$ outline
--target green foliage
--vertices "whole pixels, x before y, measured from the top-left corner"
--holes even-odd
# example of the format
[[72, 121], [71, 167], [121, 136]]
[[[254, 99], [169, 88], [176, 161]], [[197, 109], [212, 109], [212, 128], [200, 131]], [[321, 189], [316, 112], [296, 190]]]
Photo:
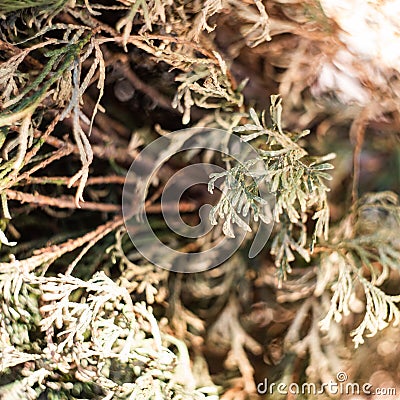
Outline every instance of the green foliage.
[[[327, 197], [328, 188], [325, 184], [325, 180], [330, 180], [331, 176], [326, 171], [334, 167], [326, 162], [336, 157], [333, 153], [322, 157], [310, 156], [298, 142], [311, 132], [305, 130], [299, 134], [283, 131], [281, 119], [282, 112], [281, 99], [277, 96], [271, 96], [271, 106], [270, 111], [272, 123], [271, 129], [266, 126], [263, 113], [261, 122], [255, 111], [250, 109], [251, 123], [235, 127], [233, 132], [253, 132], [242, 136], [243, 141], [257, 141], [259, 159], [250, 160], [243, 164], [235, 166], [228, 172], [215, 175], [210, 181], [209, 190], [213, 190], [213, 182], [222, 176], [227, 175], [225, 182], [227, 190], [210, 215], [211, 223], [216, 224], [216, 214], [225, 219], [223, 231], [229, 236], [233, 234], [229, 223], [235, 223], [247, 231], [251, 229], [237, 215], [241, 214], [245, 217], [251, 208], [256, 222], [259, 218], [265, 223], [270, 223], [272, 214], [279, 231], [272, 241], [271, 252], [275, 257], [275, 263], [279, 270], [279, 280], [286, 279], [286, 274], [291, 271], [290, 263], [295, 260], [293, 250], [301, 255], [306, 261], [310, 262], [309, 246], [311, 253], [318, 238], [328, 239], [329, 219], [329, 207]], [[257, 195], [259, 184], [266, 184], [269, 192], [276, 196], [276, 203], [273, 212], [266, 200]], [[310, 241], [307, 240], [306, 225], [311, 212], [315, 225]], [[263, 168], [257, 170], [253, 167], [258, 166], [261, 159]]]
[[0, 13], [6, 13], [23, 10], [29, 8], [37, 7], [41, 9], [41, 11], [47, 13], [52, 10], [56, 10], [62, 8], [66, 4], [67, 0], [54, 0], [50, 1], [40, 0], [22, 0], [24, 1], [16, 0], [0, 0]]
[[[308, 51], [319, 49], [309, 38], [336, 34], [336, 25], [319, 13], [320, 4], [311, 0], [288, 9], [285, 1], [223, 1], [117, 0], [106, 2], [52, 0], [22, 1], [0, 0], [0, 189], [2, 213], [0, 228], [1, 255], [0, 270], [0, 397], [7, 399], [212, 399], [243, 399], [254, 394], [256, 387], [253, 358], [288, 383], [295, 376], [304, 375], [307, 379], [328, 381], [342, 361], [335, 348], [345, 341], [341, 324], [348, 324], [356, 347], [391, 324], [400, 323], [399, 290], [390, 286], [400, 268], [400, 206], [397, 194], [390, 192], [367, 193], [347, 205], [343, 194], [331, 196], [328, 180], [334, 188], [343, 172], [349, 141], [342, 136], [349, 118], [356, 118], [351, 132], [365, 121], [354, 117], [355, 106], [346, 107], [343, 117], [336, 109], [318, 126], [320, 115], [304, 84], [313, 81], [299, 67], [317, 71]], [[226, 159], [227, 171], [211, 176], [208, 188], [211, 193], [218, 179], [223, 180], [222, 195], [209, 217], [216, 230], [187, 245], [169, 235], [169, 240], [188, 253], [210, 248], [224, 235], [234, 236], [234, 225], [251, 234], [257, 224], [275, 224], [268, 245], [258, 262], [244, 260], [240, 252], [215, 270], [186, 277], [161, 270], [140, 257], [129, 240], [121, 217], [110, 218], [109, 213], [120, 213], [121, 186], [125, 172], [142, 147], [170, 127], [188, 125], [225, 129], [253, 145], [259, 156], [241, 165]], [[171, 163], [152, 186], [147, 202], [154, 213], [152, 223], [160, 237], [164, 233], [156, 203], [170, 173], [181, 166]], [[285, 111], [280, 96], [271, 95], [270, 122], [256, 112], [258, 90], [263, 84], [284, 94]], [[288, 66], [290, 48], [269, 42], [272, 36], [284, 32], [287, 38], [306, 31], [305, 39], [291, 43], [298, 59]], [[315, 132], [326, 131], [337, 122], [341, 132], [329, 132], [340, 144], [323, 146]], [[272, 334], [276, 320], [281, 332], [287, 332], [280, 350], [270, 335], [263, 344], [254, 340]], [[113, 96], [117, 84], [134, 97], [118, 103]], [[383, 129], [376, 142], [387, 141], [385, 157], [397, 151]], [[338, 168], [332, 171], [332, 146], [338, 155]], [[254, 77], [258, 65], [265, 63], [262, 79]], [[296, 372], [294, 358], [309, 363]], [[207, 163], [209, 154], [192, 153], [194, 157]], [[274, 358], [281, 351], [287, 352], [280, 365]], [[260, 185], [273, 196], [266, 198], [260, 195]], [[240, 56], [245, 59], [245, 73], [238, 66]], [[196, 216], [187, 212], [189, 221], [197, 224]], [[295, 131], [296, 125], [313, 129]], [[301, 123], [299, 109], [307, 115]], [[358, 179], [354, 157], [354, 182]], [[274, 71], [286, 69], [282, 76]]]
[[259, 160], [250, 160], [242, 164], [239, 164], [226, 171], [219, 173], [211, 174], [207, 189], [212, 193], [214, 189], [215, 181], [220, 178], [225, 177], [223, 193], [220, 200], [217, 205], [213, 207], [210, 213], [210, 220], [213, 226], [218, 224], [217, 217], [225, 220], [222, 230], [225, 235], [229, 237], [234, 237], [232, 226], [233, 223], [246, 231], [251, 232], [250, 226], [242, 219], [240, 215], [246, 218], [251, 209], [255, 223], [260, 220], [267, 224], [272, 222], [272, 215], [270, 207], [267, 200], [262, 198], [258, 194], [258, 184], [262, 183], [263, 176], [255, 178], [251, 168]]
[[[231, 222], [248, 232], [252, 230], [240, 217], [240, 213], [244, 218], [252, 209], [254, 220], [269, 223], [272, 212], [277, 225], [272, 236], [271, 253], [275, 258], [275, 264], [278, 269], [278, 279], [282, 282], [292, 270], [290, 263], [295, 261], [294, 250], [309, 264], [317, 238], [323, 238], [323, 246], [316, 256], [321, 260], [314, 295], [321, 296], [328, 285], [333, 291], [330, 309], [320, 324], [322, 331], [329, 331], [331, 320], [338, 322], [350, 314], [350, 304], [357, 296], [359, 286], [363, 289], [366, 302], [364, 319], [351, 334], [356, 347], [364, 342], [363, 336], [373, 336], [391, 322], [398, 326], [400, 318], [400, 312], [396, 303], [400, 302], [400, 296], [389, 296], [379, 288], [390, 276], [390, 270], [400, 270], [400, 243], [398, 237], [400, 229], [400, 208], [397, 195], [390, 192], [367, 194], [355, 204], [352, 212], [329, 238], [329, 207], [327, 195], [329, 190], [324, 181], [333, 179], [326, 171], [334, 168], [328, 161], [334, 158], [334, 153], [319, 157], [310, 155], [298, 142], [310, 132], [305, 130], [299, 134], [283, 131], [281, 119], [282, 112], [281, 101], [278, 96], [272, 96], [270, 112], [273, 127], [267, 128], [263, 113], [261, 122], [254, 110], [250, 110], [251, 123], [235, 127], [234, 132], [252, 132], [241, 139], [253, 142], [258, 145], [259, 160], [255, 159], [233, 167], [227, 172], [211, 175], [209, 190], [213, 190], [216, 179], [225, 177], [225, 189], [219, 202], [210, 213], [210, 222], [217, 225], [217, 215], [225, 220], [222, 231], [228, 236], [232, 236]], [[257, 189], [261, 183], [267, 184], [270, 192], [276, 195], [276, 204], [273, 212], [266, 200], [259, 197]], [[310, 215], [316, 222], [310, 239], [308, 233], [307, 222]], [[264, 161], [262, 170], [251, 170], [260, 160]]]
[[[41, 382], [45, 380], [53, 381], [46, 387], [66, 392], [74, 386], [63, 384], [64, 379], [72, 376], [74, 381], [86, 382], [92, 386], [92, 391], [102, 393], [107, 398], [135, 399], [139, 397], [145, 399], [161, 398], [166, 399], [205, 398], [200, 392], [193, 391], [191, 371], [182, 371], [182, 365], [188, 362], [184, 346], [175, 339], [161, 333], [151, 308], [142, 303], [134, 304], [127, 290], [117, 285], [102, 272], [87, 281], [64, 275], [57, 277], [40, 277], [17, 270], [9, 273], [2, 270], [1, 280], [3, 297], [2, 301], [4, 313], [0, 321], [2, 329], [2, 370], [10, 373], [13, 368], [23, 367], [23, 374], [30, 378], [19, 380], [0, 388], [0, 393], [11, 398], [24, 397], [37, 398], [48, 390]], [[44, 333], [36, 341], [32, 342], [38, 326]], [[172, 345], [178, 347], [178, 354], [174, 354], [168, 347]], [[41, 303], [39, 313], [37, 301], [39, 295]]]
[[[333, 295], [328, 313], [321, 323], [322, 330], [328, 331], [332, 319], [339, 323], [342, 319], [342, 315], [347, 316], [350, 312], [350, 305], [359, 296], [357, 288], [361, 287], [364, 293], [366, 302], [364, 319], [352, 333], [356, 347], [364, 342], [363, 335], [374, 336], [378, 331], [388, 326], [389, 322], [394, 321], [395, 326], [399, 324], [400, 311], [396, 303], [400, 302], [400, 297], [388, 295], [379, 287], [390, 278], [390, 270], [400, 270], [400, 251], [398, 235], [400, 227], [400, 208], [397, 196], [393, 193], [385, 192], [377, 194], [369, 194], [360, 199], [353, 213], [344, 221], [331, 246], [331, 250], [322, 256], [319, 283], [316, 290], [319, 295], [328, 282], [327, 277], [333, 278], [337, 274], [337, 281], [332, 284]], [[349, 224], [356, 224], [355, 232], [349, 231]]]

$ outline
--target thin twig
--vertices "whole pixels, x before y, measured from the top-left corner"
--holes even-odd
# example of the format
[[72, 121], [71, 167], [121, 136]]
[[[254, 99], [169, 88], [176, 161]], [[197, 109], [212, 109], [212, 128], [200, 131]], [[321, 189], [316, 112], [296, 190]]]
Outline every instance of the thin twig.
[[[56, 198], [37, 194], [26, 193], [14, 190], [8, 189], [6, 193], [8, 200], [16, 200], [22, 203], [28, 203], [40, 206], [48, 206], [60, 208], [77, 209], [105, 212], [121, 212], [121, 206], [119, 205], [106, 203], [86, 202], [80, 202], [78, 207], [73, 196], [65, 196]], [[154, 204], [145, 206], [146, 213], [157, 214], [168, 211], [168, 209], [175, 209], [173, 204]], [[179, 205], [179, 211], [182, 213], [191, 213], [199, 208], [196, 203], [186, 202], [181, 202]]]
[[[59, 121], [62, 113], [58, 113], [49, 125], [44, 133], [40, 133], [40, 137], [41, 141], [46, 141], [49, 136], [50, 138], [50, 134], [54, 131], [55, 127]], [[36, 145], [38, 146], [34, 146], [26, 155], [24, 161], [25, 165], [35, 156], [41, 147], [42, 146]]]
[[[53, 176], [49, 177], [45, 176], [35, 177], [29, 177], [31, 176], [25, 178], [24, 184], [47, 184], [64, 185], [68, 185], [69, 181], [70, 181], [70, 177], [62, 176]], [[118, 175], [111, 175], [109, 176], [102, 176], [89, 178], [85, 186], [95, 185], [110, 184], [124, 184], [126, 179], [124, 176]], [[73, 186], [77, 186], [76, 182]]]
[[[22, 203], [28, 203], [41, 206], [45, 205], [54, 207], [61, 208], [77, 209], [78, 207], [73, 196], [66, 196], [55, 198], [38, 194], [23, 193], [23, 192], [8, 189], [6, 192], [7, 198], [10, 200], [16, 200]], [[101, 203], [89, 202], [79, 202], [80, 209], [90, 210], [104, 212], [120, 212], [122, 208], [118, 205], [114, 204]]]
[[30, 175], [39, 170], [44, 168], [54, 161], [59, 159], [72, 153], [74, 149], [72, 145], [66, 142], [66, 145], [55, 151], [52, 155], [36, 165], [34, 167], [18, 176], [13, 183], [14, 184], [22, 180], [33, 180], [41, 178], [31, 178]]
[[[132, 151], [127, 151], [127, 148], [119, 147], [114, 146], [110, 144], [105, 145], [92, 145], [93, 154], [100, 159], [104, 159], [108, 160], [112, 159], [125, 164], [130, 164], [133, 160]], [[59, 139], [52, 136], [46, 138], [46, 143], [54, 147], [59, 148], [65, 146], [65, 141]], [[79, 154], [79, 151], [76, 145], [70, 145], [73, 146], [73, 154]]]
[[82, 258], [97, 242], [103, 238], [115, 228], [112, 228], [112, 230], [109, 226], [108, 228], [101, 231], [100, 231], [98, 235], [92, 238], [79, 254], [68, 267], [65, 273], [65, 275], [70, 275], [72, 272], [74, 268]]
[[26, 259], [0, 263], [0, 272], [7, 271], [7, 272], [12, 268], [26, 268], [26, 272], [29, 272], [41, 265], [52, 261], [59, 258], [63, 255], [76, 249], [89, 242], [105, 232], [110, 232], [124, 224], [123, 216], [118, 216], [92, 231], [79, 238], [72, 240], [71, 239], [59, 245], [55, 245], [40, 249], [40, 254], [36, 254]]

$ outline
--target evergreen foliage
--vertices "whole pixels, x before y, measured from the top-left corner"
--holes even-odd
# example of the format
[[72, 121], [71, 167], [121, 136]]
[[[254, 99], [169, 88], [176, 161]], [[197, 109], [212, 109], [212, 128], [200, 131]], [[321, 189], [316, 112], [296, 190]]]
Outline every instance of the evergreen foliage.
[[[397, 79], [388, 79], [388, 93], [374, 88], [383, 101], [360, 106], [341, 103], [332, 93], [315, 101], [318, 54], [332, 54], [328, 37], [340, 37], [335, 23], [325, 15], [319, 1], [300, 2], [229, 0], [186, 1], [178, 0], [120, 0], [95, 2], [90, 0], [13, 1], [0, 0], [0, 188], [2, 215], [0, 222], [0, 397], [6, 399], [192, 399], [215, 400], [245, 399], [255, 395], [257, 381], [265, 370], [278, 381], [326, 382], [349, 364], [344, 351], [360, 345], [389, 326], [397, 327], [400, 320], [399, 302], [400, 234], [398, 112], [396, 107]], [[171, 173], [189, 162], [179, 157], [162, 169], [145, 202], [153, 228], [162, 240], [187, 253], [210, 248], [224, 235], [234, 237], [234, 225], [253, 237], [258, 224], [274, 224], [271, 237], [260, 257], [250, 262], [242, 250], [216, 269], [188, 276], [159, 269], [139, 255], [129, 239], [121, 215], [121, 192], [127, 170], [142, 148], [160, 134], [186, 126], [220, 128], [254, 146], [258, 157], [240, 165], [220, 157], [228, 170], [210, 176], [208, 191], [212, 193], [217, 180], [223, 180], [223, 192], [209, 214], [214, 231], [189, 243], [170, 234], [161, 220], [159, 197]], [[362, 145], [384, 153], [381, 171], [368, 180], [364, 176], [362, 157]], [[196, 225], [200, 192], [181, 206], [191, 223]], [[254, 70], [263, 55], [269, 83], [260, 89]], [[260, 195], [259, 186], [263, 184], [276, 200], [274, 204]], [[190, 154], [198, 162], [208, 162], [210, 154], [201, 152]], [[270, 93], [270, 113], [258, 113], [266, 103]], [[282, 35], [293, 50], [277, 39]], [[351, 187], [352, 193], [343, 193], [343, 187]]]

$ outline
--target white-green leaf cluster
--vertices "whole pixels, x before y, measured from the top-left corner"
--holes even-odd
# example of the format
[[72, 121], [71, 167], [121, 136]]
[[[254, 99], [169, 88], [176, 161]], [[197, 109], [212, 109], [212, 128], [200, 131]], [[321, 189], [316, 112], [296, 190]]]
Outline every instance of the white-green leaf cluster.
[[[102, 272], [95, 274], [92, 279], [85, 281], [70, 275], [60, 275], [56, 277], [46, 277], [15, 270], [0, 275], [0, 295], [4, 311], [0, 315], [0, 349], [2, 356], [0, 372], [4, 373], [10, 368], [17, 366], [23, 369], [25, 378], [0, 387], [0, 394], [13, 398], [37, 398], [48, 390], [58, 388], [71, 389], [72, 385], [64, 388], [60, 374], [74, 376], [74, 381], [88, 382], [107, 398], [124, 399], [193, 399], [216, 398], [204, 395], [193, 387], [193, 377], [189, 369], [182, 376], [180, 365], [187, 362], [186, 346], [178, 340], [162, 333], [150, 307], [143, 302], [134, 303], [127, 289], [116, 284]], [[30, 337], [33, 326], [39, 326], [47, 340], [31, 343]], [[169, 348], [172, 342], [179, 350], [174, 353]]]
[[[391, 271], [400, 269], [400, 243], [399, 239], [400, 225], [400, 208], [397, 197], [394, 193], [383, 192], [376, 194], [367, 194], [359, 200], [353, 212], [336, 231], [335, 240], [321, 257], [318, 279], [314, 295], [320, 296], [329, 284], [333, 294], [328, 312], [320, 324], [321, 328], [325, 331], [329, 331], [331, 321], [340, 322], [343, 316], [349, 315], [355, 303], [363, 302], [365, 309], [364, 320], [351, 332], [356, 348], [364, 342], [364, 336], [373, 336], [380, 330], [384, 329], [392, 321], [395, 327], [400, 322], [399, 295], [387, 295], [382, 286], [389, 279]], [[364, 299], [359, 299], [360, 287], [364, 295]], [[355, 229], [348, 229], [351, 223]]]
[[[250, 109], [249, 115], [251, 122], [233, 128], [234, 132], [247, 134], [241, 136], [243, 141], [251, 141], [258, 153], [258, 159], [248, 161], [246, 166], [234, 166], [230, 171], [211, 177], [210, 189], [216, 179], [224, 177], [226, 190], [217, 206], [211, 211], [210, 218], [213, 224], [217, 222], [216, 214], [225, 219], [223, 230], [228, 236], [232, 236], [230, 221], [249, 231], [249, 227], [238, 219], [240, 214], [246, 216], [251, 210], [255, 220], [259, 219], [268, 224], [272, 215], [278, 230], [273, 241], [271, 253], [275, 256], [275, 261], [283, 278], [290, 269], [289, 263], [295, 260], [294, 251], [301, 255], [306, 261], [310, 260], [309, 253], [313, 248], [318, 238], [328, 239], [330, 211], [327, 198], [328, 188], [325, 182], [332, 177], [326, 172], [334, 167], [328, 162], [336, 156], [332, 154], [319, 157], [309, 155], [299, 140], [311, 132], [303, 130], [300, 134], [283, 131], [281, 118], [282, 112], [281, 99], [277, 96], [271, 96], [270, 114], [272, 122], [272, 128], [267, 127], [264, 112], [260, 119], [254, 110]], [[257, 187], [261, 184], [266, 185], [268, 191], [274, 195], [276, 199], [274, 210], [266, 215], [263, 208], [266, 200], [259, 197]], [[315, 222], [313, 231], [309, 239], [306, 224], [310, 216]], [[262, 169], [255, 171], [254, 166], [261, 161]], [[252, 178], [252, 184], [247, 186], [244, 182]]]
[[252, 174], [251, 169], [259, 160], [251, 160], [242, 164], [238, 164], [229, 170], [219, 173], [211, 174], [208, 189], [212, 194], [215, 183], [219, 178], [224, 178], [221, 198], [217, 205], [213, 207], [210, 213], [210, 220], [213, 226], [218, 224], [218, 218], [225, 220], [223, 224], [223, 233], [229, 237], [235, 237], [232, 224], [235, 224], [246, 232], [252, 232], [249, 224], [242, 219], [246, 217], [248, 221], [251, 212], [255, 222], [260, 220], [267, 224], [272, 223], [272, 212], [271, 207], [267, 200], [262, 198], [258, 194], [258, 184], [260, 180]]

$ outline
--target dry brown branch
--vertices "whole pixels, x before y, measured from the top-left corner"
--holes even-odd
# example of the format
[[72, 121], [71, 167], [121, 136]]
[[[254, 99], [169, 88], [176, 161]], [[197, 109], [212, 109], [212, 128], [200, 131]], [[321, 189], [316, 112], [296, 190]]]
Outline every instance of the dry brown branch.
[[[72, 153], [74, 149], [72, 145], [66, 142], [66, 145], [53, 153], [50, 157], [40, 162], [29, 170], [21, 174], [16, 178], [14, 182], [10, 183], [8, 187], [11, 187], [11, 185], [21, 181], [22, 180], [27, 180], [36, 179], [30, 177], [31, 174], [44, 168], [54, 161], [59, 159]], [[39, 179], [41, 178], [36, 178]]]
[[[45, 184], [68, 185], [70, 178], [63, 176], [55, 176], [49, 177], [45, 176], [35, 177], [28, 176], [30, 177], [22, 177], [21, 180], [25, 179], [24, 184]], [[88, 179], [86, 186], [94, 185], [113, 184], [118, 184], [123, 185], [125, 182], [125, 177], [118, 175], [109, 175], [111, 176], [106, 176], [92, 177]], [[76, 182], [73, 186], [77, 186]]]
[[9, 272], [11, 268], [21, 269], [28, 273], [43, 264], [50, 263], [63, 255], [76, 249], [89, 242], [100, 235], [104, 236], [108, 233], [121, 226], [124, 222], [122, 216], [117, 216], [112, 220], [100, 226], [93, 231], [88, 233], [81, 237], [76, 239], [71, 239], [59, 245], [55, 245], [37, 250], [33, 256], [22, 260], [13, 260], [10, 262], [6, 262], [0, 263], [0, 272]]
[[[103, 203], [89, 202], [81, 202], [77, 205], [73, 196], [51, 197], [38, 194], [31, 194], [9, 189], [7, 189], [6, 193], [8, 200], [16, 200], [22, 203], [30, 203], [31, 205], [44, 206], [48, 206], [60, 208], [89, 210], [103, 212], [121, 212], [121, 205]], [[168, 209], [168, 205], [155, 204], [151, 205], [146, 205], [146, 213], [157, 214]], [[195, 203], [185, 202], [181, 202], [179, 206], [179, 212], [186, 213], [192, 212], [198, 209], [198, 205]], [[172, 209], [175, 206], [171, 205]]]
[[57, 198], [36, 194], [25, 193], [9, 189], [6, 192], [7, 198], [10, 200], [16, 200], [22, 203], [29, 203], [33, 205], [44, 206], [51, 206], [59, 208], [65, 208], [74, 209], [79, 208], [89, 210], [104, 212], [120, 212], [121, 208], [119, 205], [111, 204], [88, 202], [79, 202], [79, 205], [77, 205], [73, 196], [65, 196]]
[[[75, 267], [87, 252], [99, 241], [103, 238], [109, 233], [112, 231], [108, 228], [99, 232], [96, 236], [92, 238], [82, 250], [79, 254], [68, 267], [65, 273], [65, 275], [70, 275]], [[111, 229], [114, 230], [115, 228]]]
[[[125, 164], [129, 164], [133, 161], [132, 152], [128, 152], [126, 147], [124, 148], [114, 146], [110, 144], [106, 146], [102, 145], [92, 145], [93, 154], [97, 157], [101, 159], [109, 160], [111, 159]], [[64, 141], [52, 136], [46, 137], [46, 143], [56, 148], [60, 148], [65, 146], [65, 141]], [[79, 154], [79, 151], [76, 145], [69, 144], [72, 146], [74, 154]]]

